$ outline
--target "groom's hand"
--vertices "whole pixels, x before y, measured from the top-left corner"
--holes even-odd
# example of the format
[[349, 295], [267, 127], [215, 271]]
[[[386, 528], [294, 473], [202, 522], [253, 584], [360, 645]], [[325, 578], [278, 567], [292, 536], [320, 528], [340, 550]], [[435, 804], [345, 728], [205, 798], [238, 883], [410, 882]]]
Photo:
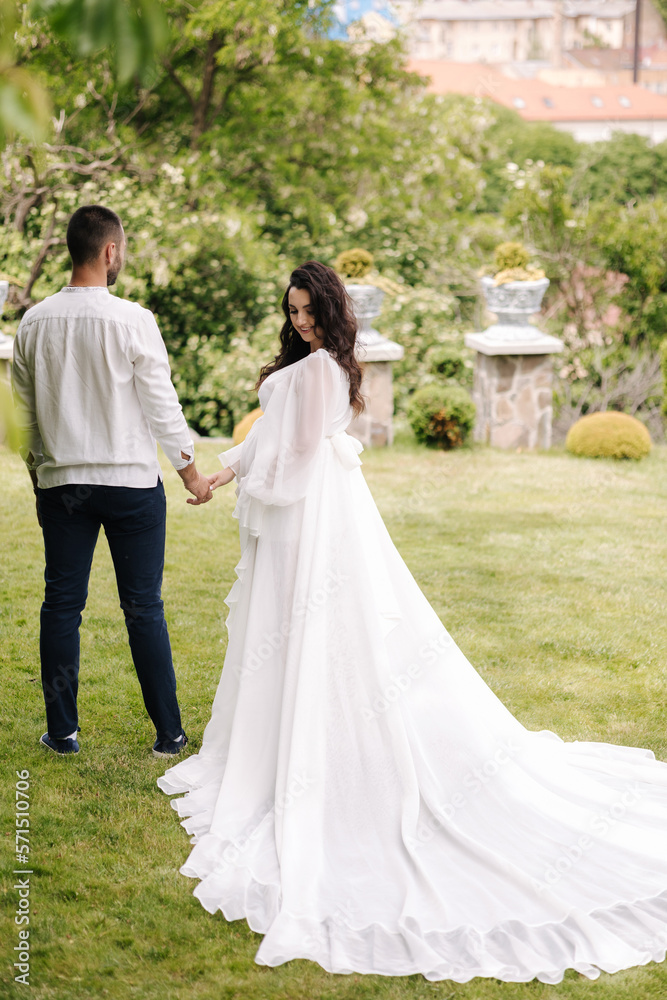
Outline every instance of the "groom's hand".
[[212, 493], [210, 485], [205, 477], [198, 473], [196, 481], [190, 484], [186, 484], [186, 489], [194, 495], [195, 499], [187, 498], [186, 503], [194, 505], [199, 505], [207, 502], [212, 499]]
[[[212, 497], [212, 493], [210, 485], [207, 479], [197, 471], [193, 461], [192, 464], [178, 471], [186, 489], [195, 496], [194, 500], [189, 499], [185, 502], [195, 505], [199, 505], [209, 501]], [[184, 459], [188, 456], [183, 455]]]

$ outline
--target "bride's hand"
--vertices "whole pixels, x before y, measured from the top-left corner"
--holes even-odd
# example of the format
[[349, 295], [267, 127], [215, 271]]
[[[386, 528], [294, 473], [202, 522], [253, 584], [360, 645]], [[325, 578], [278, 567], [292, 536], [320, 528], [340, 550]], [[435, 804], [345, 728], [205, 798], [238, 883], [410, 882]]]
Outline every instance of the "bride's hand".
[[227, 484], [235, 478], [235, 473], [229, 466], [221, 471], [212, 475], [206, 477], [212, 490], [214, 490], [219, 487]]

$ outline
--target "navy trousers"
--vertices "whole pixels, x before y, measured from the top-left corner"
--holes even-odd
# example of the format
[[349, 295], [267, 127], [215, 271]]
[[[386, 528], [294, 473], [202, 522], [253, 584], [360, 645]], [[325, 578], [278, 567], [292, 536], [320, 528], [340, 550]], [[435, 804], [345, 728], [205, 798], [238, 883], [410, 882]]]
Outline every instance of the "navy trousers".
[[78, 728], [77, 698], [79, 667], [79, 630], [88, 592], [89, 575], [100, 526], [104, 527], [114, 565], [118, 591], [128, 633], [131, 652], [146, 708], [160, 740], [173, 740], [182, 733], [170, 643], [161, 597], [165, 545], [166, 499], [161, 480], [149, 489], [78, 484], [38, 489], [38, 503], [45, 545], [45, 596], [40, 619], [41, 674], [49, 736], [63, 740]]

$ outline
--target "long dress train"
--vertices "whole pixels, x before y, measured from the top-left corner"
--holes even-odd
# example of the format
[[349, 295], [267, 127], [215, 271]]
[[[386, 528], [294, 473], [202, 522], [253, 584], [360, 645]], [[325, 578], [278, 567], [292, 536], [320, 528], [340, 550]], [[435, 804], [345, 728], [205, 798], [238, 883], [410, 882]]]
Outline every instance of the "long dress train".
[[649, 750], [589, 742], [564, 742], [552, 731], [530, 732], [512, 716], [472, 667], [433, 611], [389, 537], [360, 469], [359, 444], [345, 432], [351, 418], [346, 375], [323, 348], [268, 377], [259, 391], [263, 412], [243, 444], [220, 455], [238, 474], [236, 510], [242, 545], [236, 580], [227, 598], [229, 646], [200, 752], [172, 766], [157, 783], [165, 793], [187, 793], [171, 801], [194, 845], [180, 872], [200, 880], [193, 893], [211, 914], [220, 909], [228, 920], [242, 919], [264, 936], [255, 960], [271, 967], [295, 958], [307, 958], [336, 973], [423, 974], [427, 979], [465, 982], [476, 976], [557, 984], [568, 967], [590, 977], [664, 959], [667, 942], [667, 766]]

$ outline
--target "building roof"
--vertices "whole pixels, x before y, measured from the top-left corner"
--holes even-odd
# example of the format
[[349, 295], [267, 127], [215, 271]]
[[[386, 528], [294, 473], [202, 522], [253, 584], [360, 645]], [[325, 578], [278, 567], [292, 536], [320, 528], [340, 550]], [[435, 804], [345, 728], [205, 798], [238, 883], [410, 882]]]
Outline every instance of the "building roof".
[[[590, 68], [611, 71], [633, 67], [634, 53], [632, 49], [626, 48], [616, 49], [588, 48], [567, 50], [564, 54], [567, 61], [575, 65]], [[641, 68], [667, 68], [667, 47], [657, 44], [650, 46], [641, 46], [639, 54]]]
[[563, 7], [563, 14], [567, 17], [592, 16], [604, 19], [617, 19], [635, 12], [635, 0], [565, 0]]
[[459, 93], [491, 98], [498, 103], [515, 110], [526, 120], [545, 121], [587, 121], [608, 122], [634, 120], [667, 120], [667, 96], [654, 93], [636, 84], [618, 85], [604, 85], [593, 87], [570, 87], [548, 83], [539, 79], [510, 79], [491, 66], [479, 63], [461, 63], [448, 60], [424, 60], [410, 59], [407, 65], [408, 70], [430, 78], [429, 92], [438, 94]]
[[[436, 20], [451, 21], [540, 19], [554, 17], [557, 12], [555, 0], [424, 0], [420, 2], [416, 0], [403, 0], [399, 7], [410, 14], [412, 20]], [[567, 18], [586, 16], [593, 16], [603, 19], [619, 19], [635, 11], [635, 0], [563, 0], [563, 15]]]
[[431, 20], [446, 21], [482, 21], [515, 20], [550, 18], [553, 16], [553, 0], [490, 0], [428, 0], [415, 6], [412, 12], [413, 19], [417, 21]]

